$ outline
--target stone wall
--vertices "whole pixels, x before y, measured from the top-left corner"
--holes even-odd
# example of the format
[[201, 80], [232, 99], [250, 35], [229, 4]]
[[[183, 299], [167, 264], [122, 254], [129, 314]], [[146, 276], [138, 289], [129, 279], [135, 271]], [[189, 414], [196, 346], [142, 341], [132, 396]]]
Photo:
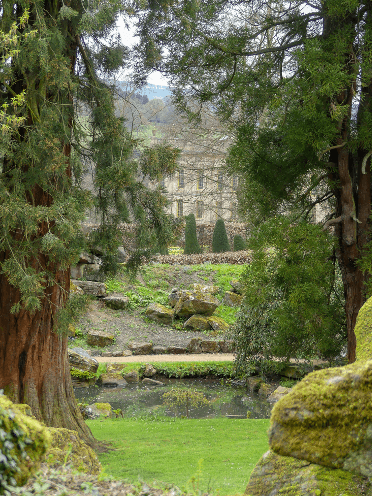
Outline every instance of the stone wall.
[[[197, 235], [200, 246], [207, 247], [211, 251], [213, 234], [215, 224], [200, 224], [196, 226]], [[123, 223], [120, 227], [123, 234], [123, 245], [126, 250], [131, 251], [135, 248], [135, 239], [136, 225], [131, 223]], [[226, 231], [228, 236], [231, 247], [233, 247], [233, 239], [235, 235], [241, 235], [245, 240], [248, 235], [248, 229], [246, 224], [235, 222], [225, 222]], [[183, 228], [181, 235], [175, 245], [184, 248], [185, 244], [185, 231]], [[98, 228], [98, 224], [91, 224], [87, 223], [82, 227], [86, 233]]]

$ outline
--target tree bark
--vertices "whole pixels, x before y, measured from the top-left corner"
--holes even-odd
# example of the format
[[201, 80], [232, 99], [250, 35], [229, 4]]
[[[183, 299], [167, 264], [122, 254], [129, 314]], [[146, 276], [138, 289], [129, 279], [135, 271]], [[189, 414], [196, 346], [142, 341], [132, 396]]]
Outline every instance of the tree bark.
[[[336, 224], [335, 231], [339, 246], [336, 253], [342, 276], [344, 289], [346, 322], [347, 330], [347, 355], [349, 363], [354, 362], [356, 357], [356, 339], [354, 331], [357, 316], [361, 307], [365, 303], [364, 283], [367, 276], [359, 267], [357, 263], [369, 238], [369, 217], [371, 212], [370, 173], [369, 162], [364, 173], [362, 171], [361, 149], [357, 152], [358, 157], [354, 156], [348, 148], [348, 144], [350, 140], [350, 128], [353, 100], [355, 93], [356, 86], [353, 80], [349, 87], [344, 89], [330, 105], [345, 106], [348, 110], [347, 114], [338, 124], [338, 135], [336, 145], [340, 146], [330, 151], [330, 162], [336, 163], [336, 168], [329, 175], [336, 201], [336, 217], [342, 220]], [[331, 20], [325, 16], [323, 35], [326, 38], [340, 29], [347, 27], [350, 34], [350, 48], [344, 59], [344, 69], [351, 77], [358, 72], [355, 68], [356, 58], [353, 47], [356, 17], [351, 15]]]
[[[76, 430], [82, 438], [92, 446], [96, 444], [91, 432], [84, 421], [74, 396], [67, 354], [67, 337], [59, 335], [53, 331], [57, 309], [63, 306], [69, 291], [69, 271], [55, 273], [58, 284], [46, 287], [41, 309], [33, 313], [23, 310], [16, 314], [11, 313], [11, 306], [18, 301], [20, 297], [19, 290], [11, 286], [4, 275], [0, 275], [0, 388], [4, 389], [5, 394], [15, 403], [26, 403], [30, 406], [35, 417], [49, 426], [60, 427]], [[7, 253], [0, 253], [0, 263], [6, 258]]]

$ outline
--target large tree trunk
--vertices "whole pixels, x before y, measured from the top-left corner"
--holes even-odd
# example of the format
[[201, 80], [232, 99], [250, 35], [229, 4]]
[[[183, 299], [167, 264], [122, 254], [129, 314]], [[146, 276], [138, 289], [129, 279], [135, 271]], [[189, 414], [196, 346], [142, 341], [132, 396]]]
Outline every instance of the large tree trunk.
[[[59, 335], [52, 331], [57, 309], [63, 305], [69, 290], [69, 272], [57, 273], [57, 280], [59, 284], [45, 289], [45, 296], [42, 300], [42, 309], [32, 313], [22, 310], [16, 314], [11, 313], [11, 306], [19, 300], [19, 291], [10, 285], [4, 276], [0, 276], [0, 388], [4, 389], [5, 394], [15, 403], [26, 403], [30, 406], [35, 417], [50, 426], [63, 427], [77, 431], [82, 438], [92, 446], [96, 445], [95, 441], [89, 429], [83, 419], [74, 396], [67, 354], [67, 337]], [[0, 253], [0, 263], [6, 258], [7, 253]]]

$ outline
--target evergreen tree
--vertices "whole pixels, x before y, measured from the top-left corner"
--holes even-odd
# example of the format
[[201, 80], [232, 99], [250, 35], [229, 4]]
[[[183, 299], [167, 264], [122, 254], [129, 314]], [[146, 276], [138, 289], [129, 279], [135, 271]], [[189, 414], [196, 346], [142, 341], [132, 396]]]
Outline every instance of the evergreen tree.
[[[343, 281], [348, 335], [348, 361], [354, 362], [356, 343], [354, 329], [357, 314], [365, 300], [364, 284], [369, 275], [360, 262], [370, 238], [372, 129], [372, 60], [370, 56], [372, 37], [372, 5], [370, 0], [315, 0], [273, 1], [252, 0], [237, 2], [230, 0], [198, 2], [164, 0], [143, 15], [139, 29], [142, 39], [138, 49], [144, 56], [137, 72], [143, 78], [150, 67], [162, 70], [163, 74], [170, 74], [178, 106], [188, 109], [190, 116], [197, 117], [195, 101], [212, 106], [235, 130], [236, 141], [230, 152], [229, 163], [231, 169], [240, 175], [262, 205], [256, 211], [267, 218], [267, 208], [272, 207], [282, 212], [292, 205], [301, 206], [299, 216], [307, 218], [316, 204], [326, 204], [330, 210], [325, 229], [332, 226], [338, 241], [337, 257]], [[243, 195], [246, 206], [250, 207], [250, 195]], [[167, 22], [159, 22], [163, 17]]]
[[216, 222], [213, 233], [212, 246], [212, 253], [219, 253], [223, 252], [230, 251], [230, 246], [227, 235], [224, 220], [220, 218]]
[[190, 213], [186, 218], [185, 235], [185, 245], [184, 254], [194, 254], [201, 253], [202, 251], [197, 238], [196, 227], [196, 223], [194, 214]]
[[237, 365], [244, 370], [248, 360], [256, 361], [259, 355], [263, 360], [279, 358], [286, 362], [289, 358], [306, 359], [320, 358], [332, 361], [344, 350], [346, 341], [346, 329], [343, 305], [342, 282], [334, 256], [328, 257], [334, 248], [334, 237], [322, 230], [321, 226], [309, 224], [303, 221], [295, 224], [285, 217], [279, 216], [265, 224], [253, 234], [248, 243], [253, 258], [245, 270], [242, 279], [244, 297], [234, 330], [234, 340], [237, 344]]
[[245, 250], [246, 246], [246, 244], [244, 240], [241, 235], [235, 235], [233, 239], [233, 247], [234, 251], [238, 251]]
[[[127, 50], [113, 34], [118, 14], [129, 15], [134, 12], [131, 2], [72, 1], [72, 3], [22, 0], [14, 2], [3, 0], [0, 5], [0, 218], [0, 386], [14, 402], [29, 404], [34, 415], [47, 424], [76, 430], [91, 445], [94, 440], [79, 411], [73, 393], [67, 357], [67, 328], [76, 306], [74, 298], [69, 299], [70, 283], [70, 266], [78, 260], [85, 241], [80, 226], [87, 208], [93, 205], [100, 214], [102, 226], [94, 235], [106, 253], [106, 268], [113, 268], [114, 254], [121, 243], [118, 223], [132, 219], [137, 222], [139, 251], [155, 244], [155, 234], [160, 243], [169, 236], [169, 222], [163, 211], [165, 201], [158, 190], [150, 191], [137, 178], [141, 177], [138, 161], [133, 158], [134, 142], [114, 112], [113, 90], [96, 75], [107, 76], [124, 65]], [[95, 164], [94, 186], [96, 194], [82, 190], [82, 174], [87, 161]], [[172, 169], [176, 152], [157, 150], [156, 168]], [[144, 157], [145, 173], [151, 176], [149, 161]]]

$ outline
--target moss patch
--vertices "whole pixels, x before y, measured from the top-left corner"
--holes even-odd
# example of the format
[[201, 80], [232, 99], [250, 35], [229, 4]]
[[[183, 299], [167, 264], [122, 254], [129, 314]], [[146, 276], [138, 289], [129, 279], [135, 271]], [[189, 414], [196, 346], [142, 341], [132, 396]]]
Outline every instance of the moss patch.
[[356, 349], [356, 361], [368, 360], [372, 359], [372, 296], [366, 302], [359, 311], [354, 332], [355, 332], [357, 344]]
[[50, 436], [46, 427], [35, 419], [29, 416], [30, 408], [26, 405], [17, 405], [12, 403], [9, 399], [0, 394], [0, 493], [7, 486], [23, 485], [27, 480], [38, 468], [50, 441]]
[[372, 404], [370, 400], [370, 394], [372, 387], [372, 361], [355, 363], [344, 367], [331, 368], [311, 373], [307, 376], [274, 406], [271, 418], [270, 439], [271, 448], [278, 454], [294, 457], [334, 468], [341, 468], [372, 477], [372, 453], [370, 447], [372, 443]]
[[269, 451], [260, 459], [252, 473], [246, 489], [245, 494], [249, 496], [266, 496], [272, 494], [279, 494], [285, 496], [358, 496], [365, 495], [370, 486], [368, 479], [362, 476], [356, 476], [346, 471], [337, 469], [333, 469], [310, 463], [290, 457], [281, 456]]
[[51, 438], [51, 445], [47, 454], [47, 463], [52, 466], [70, 465], [76, 470], [91, 474], [99, 474], [101, 470], [101, 466], [96, 454], [85, 442], [83, 442], [75, 431], [62, 428], [51, 428], [47, 428]]

